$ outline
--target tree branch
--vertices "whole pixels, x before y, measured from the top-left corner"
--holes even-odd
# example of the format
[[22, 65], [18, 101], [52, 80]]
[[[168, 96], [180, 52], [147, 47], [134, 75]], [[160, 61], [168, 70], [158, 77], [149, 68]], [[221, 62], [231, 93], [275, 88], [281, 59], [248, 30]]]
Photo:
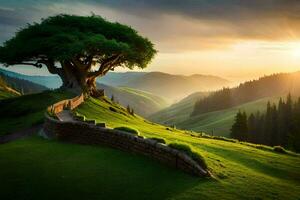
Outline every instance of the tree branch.
[[34, 66], [38, 68], [42, 68], [42, 64], [39, 62], [34, 63], [22, 62], [18, 62], [14, 63], [7, 64], [9, 65], [29, 65]]
[[101, 64], [98, 70], [93, 72], [90, 72], [88, 75], [88, 77], [96, 77], [101, 75], [105, 75], [108, 71], [114, 68], [117, 61], [120, 59], [121, 55], [120, 54], [118, 55], [114, 55], [104, 60]]

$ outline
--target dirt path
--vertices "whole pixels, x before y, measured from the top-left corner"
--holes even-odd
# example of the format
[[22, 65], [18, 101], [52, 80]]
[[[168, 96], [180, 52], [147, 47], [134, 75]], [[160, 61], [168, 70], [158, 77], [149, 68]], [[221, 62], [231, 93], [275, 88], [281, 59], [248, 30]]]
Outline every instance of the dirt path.
[[74, 121], [72, 112], [68, 110], [64, 110], [61, 112], [56, 114], [58, 118], [60, 121], [64, 121], [69, 122]]
[[43, 124], [38, 124], [40, 125], [36, 125], [29, 128], [18, 131], [15, 132], [8, 135], [0, 136], [0, 144], [9, 143], [7, 142], [13, 141], [17, 139], [21, 138], [38, 133], [38, 131], [42, 128]]

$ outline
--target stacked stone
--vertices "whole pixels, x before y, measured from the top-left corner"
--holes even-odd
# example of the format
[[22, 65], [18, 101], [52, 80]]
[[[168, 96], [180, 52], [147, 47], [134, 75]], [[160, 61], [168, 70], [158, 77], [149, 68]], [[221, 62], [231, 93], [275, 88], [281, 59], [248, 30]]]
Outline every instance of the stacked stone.
[[154, 140], [148, 139], [128, 133], [123, 131], [105, 128], [94, 124], [79, 121], [69, 122], [63, 122], [52, 118], [46, 114], [46, 119], [44, 125], [44, 132], [49, 136], [55, 137], [60, 140], [75, 143], [93, 145], [104, 145], [125, 151], [146, 156], [156, 160], [160, 162], [197, 176], [209, 176], [209, 172], [206, 170], [185, 153], [169, 147]]

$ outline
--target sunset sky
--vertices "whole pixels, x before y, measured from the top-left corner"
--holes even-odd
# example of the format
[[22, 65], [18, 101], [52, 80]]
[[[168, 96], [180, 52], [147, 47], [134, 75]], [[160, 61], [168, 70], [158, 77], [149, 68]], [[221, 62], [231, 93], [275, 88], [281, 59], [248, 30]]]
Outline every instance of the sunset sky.
[[[186, 0], [182, 1], [170, 0], [122, 0], [87, 0], [83, 1], [69, 0], [46, 0], [42, 1], [32, 0], [0, 0], [0, 39], [1, 43], [13, 36], [14, 32], [26, 24], [36, 21], [43, 17], [63, 13], [82, 15], [89, 15], [93, 13], [101, 16], [111, 21], [116, 21], [130, 25], [152, 41], [159, 52], [146, 71], [160, 71], [175, 74], [209, 74], [216, 75], [231, 79], [248, 79], [267, 74], [278, 72], [295, 71], [300, 70], [300, 0]], [[42, 69], [39, 73], [45, 73]]]

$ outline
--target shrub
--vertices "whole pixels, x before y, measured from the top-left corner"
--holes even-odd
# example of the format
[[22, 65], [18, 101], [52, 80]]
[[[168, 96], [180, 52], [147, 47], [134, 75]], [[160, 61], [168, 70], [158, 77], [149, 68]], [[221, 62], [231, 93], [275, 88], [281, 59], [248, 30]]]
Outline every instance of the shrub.
[[117, 112], [117, 110], [115, 108], [111, 107], [109, 107], [109, 110], [113, 112]]
[[192, 150], [187, 144], [179, 143], [171, 143], [167, 145], [170, 147], [176, 149], [185, 153], [189, 156], [201, 166], [205, 169], [207, 169], [207, 165], [203, 157], [197, 153], [193, 151]]
[[153, 138], [148, 138], [155, 141], [159, 143], [166, 144], [166, 141], [164, 139], [160, 138], [152, 137]]
[[139, 135], [139, 131], [130, 127], [117, 127], [113, 129], [123, 131], [130, 133], [134, 135]]
[[274, 146], [273, 149], [275, 152], [282, 153], [286, 153], [286, 151], [283, 147], [279, 146]]
[[239, 141], [237, 139], [233, 139], [219, 136], [212, 136], [212, 139], [225, 141], [230, 142], [236, 143]]

